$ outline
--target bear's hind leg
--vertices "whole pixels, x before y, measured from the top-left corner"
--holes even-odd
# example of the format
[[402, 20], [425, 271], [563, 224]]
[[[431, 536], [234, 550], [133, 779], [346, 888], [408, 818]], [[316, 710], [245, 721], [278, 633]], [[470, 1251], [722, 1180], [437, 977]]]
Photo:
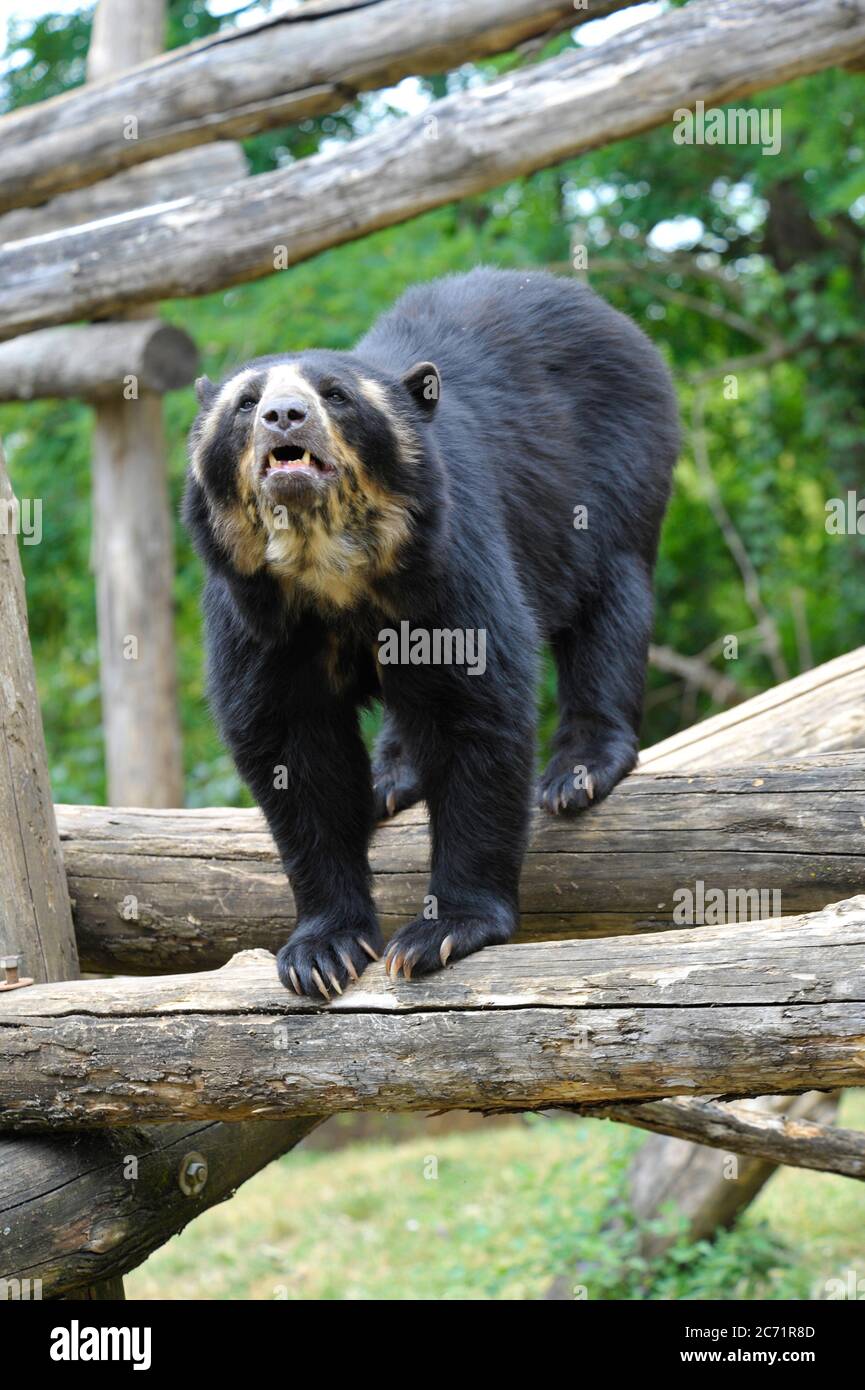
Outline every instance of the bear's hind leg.
[[651, 573], [643, 560], [635, 554], [620, 553], [609, 561], [607, 580], [599, 596], [571, 627], [553, 634], [552, 645], [558, 676], [559, 725], [553, 741], [553, 752], [538, 787], [538, 805], [552, 814], [575, 812], [605, 798], [620, 780], [632, 770], [637, 763], [647, 654], [652, 621]]
[[383, 724], [375, 745], [372, 763], [372, 772], [376, 822], [384, 821], [421, 800], [423, 795], [418, 775], [391, 712], [385, 711]]

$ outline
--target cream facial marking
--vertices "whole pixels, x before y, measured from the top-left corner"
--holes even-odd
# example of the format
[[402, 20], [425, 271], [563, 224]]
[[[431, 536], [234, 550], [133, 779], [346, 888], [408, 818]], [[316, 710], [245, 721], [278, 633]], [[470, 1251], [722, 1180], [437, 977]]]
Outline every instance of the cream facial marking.
[[297, 394], [302, 397], [320, 424], [326, 423], [327, 419], [316, 390], [299, 369], [293, 364], [280, 364], [269, 369], [263, 387], [261, 397], [262, 402], [269, 396]]
[[384, 388], [375, 379], [360, 377], [359, 382], [360, 388], [365, 396], [387, 420], [400, 446], [403, 458], [408, 462], [415, 462], [419, 456], [418, 442], [412, 432], [401, 418], [395, 413]]
[[237, 400], [246, 386], [261, 374], [254, 369], [247, 368], [225, 381], [221, 387], [209, 407], [191, 459], [193, 473], [198, 482], [202, 482], [201, 458], [207, 451], [226, 404], [231, 400]]
[[385, 390], [378, 382], [371, 378], [361, 377], [359, 381], [360, 388], [369, 401], [384, 414], [390, 417], [391, 413]]

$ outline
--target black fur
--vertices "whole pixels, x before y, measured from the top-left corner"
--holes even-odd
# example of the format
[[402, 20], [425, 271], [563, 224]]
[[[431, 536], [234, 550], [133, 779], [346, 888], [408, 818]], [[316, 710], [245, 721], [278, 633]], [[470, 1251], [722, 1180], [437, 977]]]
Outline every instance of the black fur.
[[[315, 387], [335, 431], [359, 455], [371, 480], [404, 507], [412, 532], [388, 570], [373, 575], [353, 603], [337, 607], [263, 569], [241, 576], [214, 529], [214, 516], [235, 497], [234, 470], [251, 424], [230, 412], [215, 427], [186, 493], [185, 518], [208, 571], [204, 602], [212, 704], [239, 769], [265, 813], [296, 895], [298, 927], [278, 957], [282, 982], [310, 995], [342, 987], [383, 945], [371, 899], [367, 849], [375, 819], [425, 798], [432, 826], [431, 912], [399, 930], [388, 952], [392, 972], [418, 975], [513, 934], [518, 921], [518, 883], [527, 834], [534, 768], [535, 689], [540, 645], [548, 638], [558, 667], [560, 724], [538, 797], [549, 811], [574, 811], [604, 797], [636, 762], [652, 604], [652, 570], [678, 442], [675, 399], [667, 372], [651, 343], [636, 326], [577, 283], [543, 274], [479, 270], [409, 290], [350, 354], [312, 352], [289, 358]], [[475, 676], [459, 665], [377, 665], [372, 653], [380, 630], [397, 627], [402, 618], [414, 628], [486, 630], [486, 672]], [[380, 695], [387, 711], [372, 770], [359, 733], [358, 708]], [[206, 386], [193, 449], [214, 406], [213, 389]], [[378, 405], [361, 386], [373, 380], [384, 394]], [[587, 507], [587, 528], [574, 528], [574, 508]], [[276, 767], [286, 767], [285, 789], [273, 786]], [[283, 358], [251, 364], [263, 372]]]

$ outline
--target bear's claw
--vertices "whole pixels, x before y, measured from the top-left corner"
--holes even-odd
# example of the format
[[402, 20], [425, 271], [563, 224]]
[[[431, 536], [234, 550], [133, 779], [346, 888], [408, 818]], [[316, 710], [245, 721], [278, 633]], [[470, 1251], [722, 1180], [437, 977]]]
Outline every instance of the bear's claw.
[[383, 941], [377, 927], [371, 928], [367, 921], [364, 925], [365, 935], [361, 936], [357, 929], [329, 930], [322, 927], [300, 926], [277, 956], [278, 973], [283, 985], [299, 996], [332, 1002], [352, 981], [357, 981], [370, 961], [379, 959]]
[[444, 968], [451, 960], [455, 961], [471, 954], [490, 944], [499, 944], [509, 939], [513, 929], [510, 919], [467, 915], [461, 916], [450, 913], [438, 921], [419, 918], [399, 929], [389, 943], [385, 955], [385, 968], [389, 978], [394, 981], [401, 977], [408, 981]]

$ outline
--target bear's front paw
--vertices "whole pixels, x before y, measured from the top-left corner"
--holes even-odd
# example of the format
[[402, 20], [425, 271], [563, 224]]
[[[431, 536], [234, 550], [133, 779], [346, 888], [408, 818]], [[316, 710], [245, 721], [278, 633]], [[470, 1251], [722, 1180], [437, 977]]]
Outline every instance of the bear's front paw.
[[489, 913], [446, 913], [436, 920], [418, 918], [398, 930], [388, 944], [384, 966], [393, 981], [401, 975], [407, 980], [439, 970], [450, 962], [463, 958], [489, 945], [505, 943], [515, 931], [516, 914], [504, 906]]
[[297, 928], [288, 942], [277, 954], [277, 967], [281, 983], [298, 995], [331, 1000], [333, 994], [341, 994], [351, 980], [357, 980], [371, 960], [379, 960], [384, 944], [378, 924], [373, 921], [356, 928], [333, 930], [311, 925], [303, 925]]

